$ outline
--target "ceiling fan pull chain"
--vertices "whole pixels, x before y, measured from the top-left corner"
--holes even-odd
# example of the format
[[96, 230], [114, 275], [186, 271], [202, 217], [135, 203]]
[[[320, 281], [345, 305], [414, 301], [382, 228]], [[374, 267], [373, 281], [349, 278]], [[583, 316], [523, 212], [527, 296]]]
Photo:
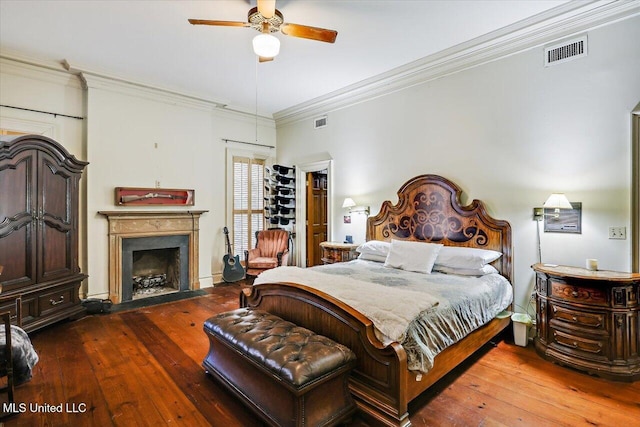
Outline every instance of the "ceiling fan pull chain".
[[255, 60], [255, 142], [258, 143], [258, 66], [259, 62]]

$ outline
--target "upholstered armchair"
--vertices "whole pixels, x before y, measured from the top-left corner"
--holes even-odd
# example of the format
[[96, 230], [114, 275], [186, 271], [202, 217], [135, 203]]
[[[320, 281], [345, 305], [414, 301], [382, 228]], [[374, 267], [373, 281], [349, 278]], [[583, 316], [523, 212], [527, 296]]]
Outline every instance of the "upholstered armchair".
[[256, 276], [262, 271], [284, 265], [288, 265], [289, 247], [289, 232], [281, 229], [269, 229], [256, 232], [256, 247], [249, 250], [245, 250], [245, 266], [247, 275]]

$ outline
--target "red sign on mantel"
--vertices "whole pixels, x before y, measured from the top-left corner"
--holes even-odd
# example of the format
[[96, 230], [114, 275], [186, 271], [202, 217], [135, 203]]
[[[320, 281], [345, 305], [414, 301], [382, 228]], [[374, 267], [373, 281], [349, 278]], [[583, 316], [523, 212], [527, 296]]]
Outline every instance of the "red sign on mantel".
[[194, 190], [182, 189], [141, 188], [119, 187], [115, 187], [115, 204], [121, 206], [162, 205], [169, 205], [194, 206]]

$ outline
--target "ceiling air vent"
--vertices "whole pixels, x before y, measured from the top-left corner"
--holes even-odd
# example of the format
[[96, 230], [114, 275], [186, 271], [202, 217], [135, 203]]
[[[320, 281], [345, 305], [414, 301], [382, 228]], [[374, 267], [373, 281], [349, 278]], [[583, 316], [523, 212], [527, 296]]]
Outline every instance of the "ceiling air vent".
[[316, 129], [323, 128], [327, 126], [327, 116], [324, 116], [314, 119], [314, 129]]
[[545, 47], [545, 66], [555, 65], [561, 63], [587, 55], [587, 37], [585, 34], [584, 36], [557, 44], [551, 46]]

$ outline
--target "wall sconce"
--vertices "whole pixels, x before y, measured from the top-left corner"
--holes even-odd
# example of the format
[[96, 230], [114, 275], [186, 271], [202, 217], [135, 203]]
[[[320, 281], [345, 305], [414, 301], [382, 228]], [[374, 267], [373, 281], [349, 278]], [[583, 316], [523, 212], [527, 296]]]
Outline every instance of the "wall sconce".
[[368, 216], [370, 213], [370, 207], [368, 206], [360, 206], [356, 205], [352, 198], [345, 198], [344, 202], [343, 203], [342, 208], [348, 208], [350, 213], [363, 213]]
[[[542, 221], [545, 216], [549, 216], [557, 218], [560, 216], [560, 209], [573, 209], [573, 207], [567, 198], [563, 193], [552, 193], [545, 202], [542, 207], [533, 207], [533, 219], [537, 221]], [[545, 214], [545, 209], [554, 209], [554, 214]]]

